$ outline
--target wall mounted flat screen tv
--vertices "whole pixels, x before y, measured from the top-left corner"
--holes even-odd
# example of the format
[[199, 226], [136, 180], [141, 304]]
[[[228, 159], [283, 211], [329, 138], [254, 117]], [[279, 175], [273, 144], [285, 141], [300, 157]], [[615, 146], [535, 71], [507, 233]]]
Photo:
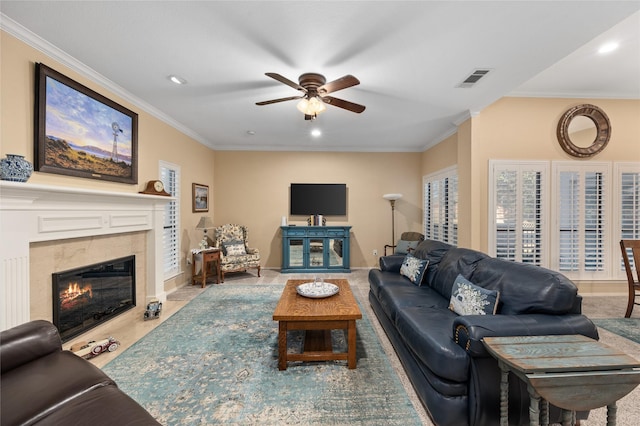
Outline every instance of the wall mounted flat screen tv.
[[290, 215], [338, 215], [342, 216], [346, 215], [347, 195], [346, 188], [346, 184], [329, 184], [307, 183], [292, 183], [290, 189]]

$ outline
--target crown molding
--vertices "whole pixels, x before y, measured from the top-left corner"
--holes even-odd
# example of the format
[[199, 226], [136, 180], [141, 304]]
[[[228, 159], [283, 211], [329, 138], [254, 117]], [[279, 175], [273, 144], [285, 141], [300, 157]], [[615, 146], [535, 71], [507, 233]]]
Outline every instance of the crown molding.
[[632, 100], [636, 100], [640, 99], [640, 93], [634, 95], [626, 93], [623, 94], [619, 93], [584, 92], [578, 94], [571, 92], [537, 92], [517, 91], [513, 91], [503, 97], [520, 98], [543, 98], [566, 99], [619, 99], [623, 100], [627, 99]]
[[179, 131], [189, 137], [209, 148], [216, 149], [212, 143], [156, 108], [135, 96], [123, 88], [65, 52], [46, 40], [27, 29], [4, 14], [0, 12], [0, 30], [4, 31], [63, 65], [78, 73], [116, 95]]
[[369, 147], [364, 151], [362, 147], [348, 146], [332, 146], [328, 150], [326, 146], [299, 146], [294, 148], [290, 147], [284, 147], [276, 145], [264, 145], [253, 144], [249, 145], [238, 146], [234, 145], [216, 145], [216, 151], [257, 151], [280, 152], [346, 152], [369, 153], [383, 153], [388, 152], [392, 153], [407, 152], [421, 152], [425, 149], [421, 147], [411, 148], [410, 147], [399, 149], [393, 146], [383, 147]]

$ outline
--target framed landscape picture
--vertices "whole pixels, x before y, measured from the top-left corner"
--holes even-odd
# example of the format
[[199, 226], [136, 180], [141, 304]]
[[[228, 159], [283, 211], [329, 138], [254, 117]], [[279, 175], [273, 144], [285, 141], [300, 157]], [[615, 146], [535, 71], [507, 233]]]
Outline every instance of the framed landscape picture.
[[194, 183], [192, 185], [192, 207], [193, 212], [209, 212], [209, 188], [207, 185], [203, 185]]
[[35, 156], [34, 167], [37, 171], [133, 184], [137, 184], [137, 146], [138, 118], [137, 114], [43, 64], [37, 63], [36, 68]]

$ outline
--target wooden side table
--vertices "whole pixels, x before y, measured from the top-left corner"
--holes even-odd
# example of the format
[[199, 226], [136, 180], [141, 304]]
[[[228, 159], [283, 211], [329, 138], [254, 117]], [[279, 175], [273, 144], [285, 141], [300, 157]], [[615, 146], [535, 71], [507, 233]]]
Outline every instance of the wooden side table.
[[[196, 284], [196, 282], [201, 280], [202, 289], [206, 286], [207, 272], [211, 262], [215, 263], [216, 273], [216, 283], [219, 284], [221, 280], [221, 272], [220, 249], [216, 248], [210, 248], [198, 252], [192, 252], [192, 284]], [[202, 255], [202, 266], [200, 275], [196, 275], [196, 256]]]
[[607, 406], [607, 426], [616, 426], [616, 401], [631, 392], [640, 382], [640, 361], [616, 349], [581, 335], [539, 336], [487, 337], [483, 339], [483, 344], [491, 355], [497, 359], [502, 373], [500, 406], [501, 417], [500, 426], [508, 426], [508, 373], [512, 372], [526, 383], [530, 396], [530, 426], [538, 426], [542, 416], [542, 425], [548, 425], [548, 402], [563, 410], [562, 426], [575, 425], [575, 412]]

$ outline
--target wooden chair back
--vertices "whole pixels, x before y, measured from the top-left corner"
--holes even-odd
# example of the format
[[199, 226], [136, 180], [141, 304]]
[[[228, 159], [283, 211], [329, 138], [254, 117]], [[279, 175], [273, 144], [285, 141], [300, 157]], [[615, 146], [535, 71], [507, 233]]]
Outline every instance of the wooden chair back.
[[[635, 300], [636, 296], [640, 296], [640, 240], [621, 240], [620, 243], [624, 265], [628, 281], [629, 296], [627, 308], [625, 315], [626, 319], [630, 317], [633, 311], [634, 305], [640, 305], [640, 303], [636, 303]], [[633, 261], [633, 266], [632, 268], [629, 256], [629, 251], [630, 249]]]

